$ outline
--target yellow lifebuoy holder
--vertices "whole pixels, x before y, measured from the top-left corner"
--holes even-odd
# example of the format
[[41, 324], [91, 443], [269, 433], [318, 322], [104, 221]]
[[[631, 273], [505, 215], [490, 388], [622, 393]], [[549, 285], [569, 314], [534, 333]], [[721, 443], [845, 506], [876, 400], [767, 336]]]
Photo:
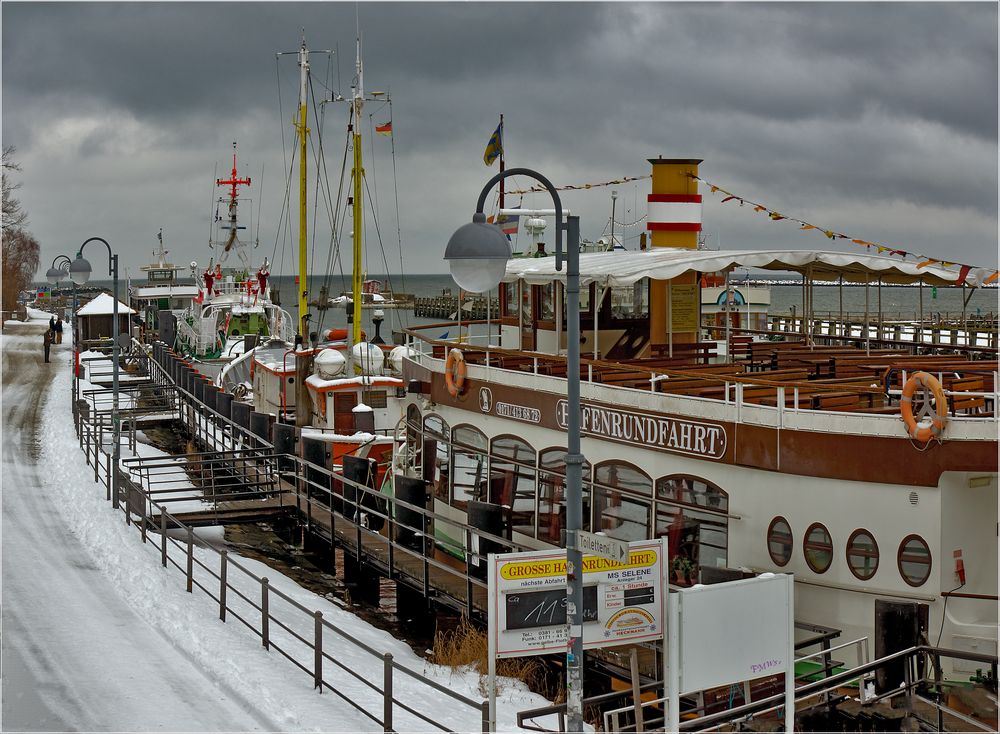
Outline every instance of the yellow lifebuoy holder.
[[457, 397], [461, 392], [465, 384], [467, 369], [463, 354], [459, 349], [453, 348], [448, 355], [445, 366], [445, 379], [448, 392], [453, 397]]
[[[902, 419], [911, 438], [922, 443], [926, 443], [935, 437], [940, 442], [948, 417], [948, 403], [940, 382], [933, 376], [925, 372], [916, 372], [908, 379], [903, 388], [900, 404]], [[922, 389], [924, 396], [919, 422], [913, 411], [913, 397], [918, 387]], [[930, 408], [931, 399], [933, 397], [934, 407]]]

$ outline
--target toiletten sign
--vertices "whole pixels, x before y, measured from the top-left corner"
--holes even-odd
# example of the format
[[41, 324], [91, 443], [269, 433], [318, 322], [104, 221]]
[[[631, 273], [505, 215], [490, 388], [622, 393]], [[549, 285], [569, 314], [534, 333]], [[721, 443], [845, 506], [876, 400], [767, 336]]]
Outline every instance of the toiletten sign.
[[[512, 657], [565, 652], [567, 645], [567, 602], [566, 551], [558, 550], [490, 555], [489, 601], [490, 643], [497, 657]], [[664, 549], [662, 539], [631, 542], [627, 561], [620, 563], [599, 556], [585, 555], [583, 559], [583, 644], [586, 649], [659, 639], [663, 636], [666, 581], [663, 561]]]

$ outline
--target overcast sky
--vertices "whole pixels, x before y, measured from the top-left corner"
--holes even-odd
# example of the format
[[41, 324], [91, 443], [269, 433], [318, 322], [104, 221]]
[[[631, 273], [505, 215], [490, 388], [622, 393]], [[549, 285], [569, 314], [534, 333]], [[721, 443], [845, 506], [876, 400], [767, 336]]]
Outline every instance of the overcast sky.
[[[448, 236], [471, 216], [480, 188], [498, 168], [483, 165], [484, 145], [504, 113], [506, 165], [534, 167], [560, 186], [649, 174], [648, 157], [701, 158], [700, 176], [773, 210], [860, 238], [974, 266], [997, 267], [997, 4], [969, 3], [329, 3], [3, 3], [2, 7], [3, 145], [16, 145], [21, 199], [42, 249], [43, 272], [58, 253], [70, 254], [90, 235], [107, 238], [131, 273], [150, 258], [160, 227], [174, 262], [208, 261], [215, 177], [229, 173], [232, 141], [239, 142], [240, 174], [252, 177], [253, 229], [260, 242], [253, 261], [278, 250], [276, 273], [290, 274], [294, 236], [284, 225], [283, 201], [298, 73], [293, 55], [275, 61], [275, 52], [297, 50], [303, 30], [311, 50], [339, 48], [339, 62], [313, 55], [314, 88], [350, 92], [357, 12], [363, 40], [365, 91], [391, 91], [396, 179], [388, 137], [364, 142], [369, 187], [377, 194], [385, 255], [394, 273], [400, 269], [393, 185], [397, 191], [403, 266], [408, 273], [446, 272], [441, 256]], [[738, 206], [704, 190], [704, 230], [712, 247], [858, 250]], [[611, 214], [611, 187], [564, 194], [564, 204], [580, 214], [583, 237], [600, 237]], [[328, 177], [336, 189], [346, 136], [346, 107], [327, 105], [323, 139]], [[631, 223], [644, 215], [649, 179], [618, 186], [617, 221]], [[315, 271], [324, 270], [330, 230], [321, 209]], [[367, 226], [368, 271], [384, 272], [374, 227]], [[382, 125], [391, 111], [369, 103], [364, 117]], [[90, 245], [95, 272], [103, 269], [106, 256]], [[638, 226], [625, 230], [627, 247], [637, 248]], [[525, 206], [550, 206], [546, 196], [525, 198]]]

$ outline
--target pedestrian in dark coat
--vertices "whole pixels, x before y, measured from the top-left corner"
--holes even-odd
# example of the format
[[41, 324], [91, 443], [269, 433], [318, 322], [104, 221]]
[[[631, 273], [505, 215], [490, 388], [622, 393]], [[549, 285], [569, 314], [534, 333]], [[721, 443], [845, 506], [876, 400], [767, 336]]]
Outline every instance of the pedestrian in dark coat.
[[43, 339], [44, 356], [44, 360], [47, 364], [50, 360], [50, 348], [52, 343], [54, 331], [50, 329], [45, 332]]
[[61, 317], [58, 317], [54, 326], [55, 344], [62, 344], [63, 324]]
[[49, 325], [49, 329], [50, 331], [54, 331], [55, 327], [55, 318], [54, 316], [50, 316]]

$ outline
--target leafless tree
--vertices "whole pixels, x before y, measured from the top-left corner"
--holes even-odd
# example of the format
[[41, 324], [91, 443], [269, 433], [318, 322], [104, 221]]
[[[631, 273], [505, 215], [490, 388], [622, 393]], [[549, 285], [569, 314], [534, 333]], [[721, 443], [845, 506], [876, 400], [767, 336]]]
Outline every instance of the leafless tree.
[[15, 148], [11, 146], [5, 146], [2, 151], [2, 273], [2, 310], [6, 312], [16, 309], [18, 294], [30, 285], [39, 266], [40, 247], [38, 242], [24, 227], [27, 223], [27, 215], [12, 193], [21, 185], [11, 182], [7, 172], [20, 171], [20, 167], [13, 159]]

